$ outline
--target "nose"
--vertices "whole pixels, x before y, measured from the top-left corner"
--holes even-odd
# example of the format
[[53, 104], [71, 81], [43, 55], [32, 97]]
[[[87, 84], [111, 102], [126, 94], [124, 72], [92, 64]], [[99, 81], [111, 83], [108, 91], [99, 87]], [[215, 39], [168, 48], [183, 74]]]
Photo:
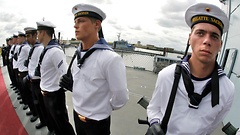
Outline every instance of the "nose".
[[77, 28], [77, 26], [75, 22], [74, 24], [74, 28]]
[[203, 42], [204, 45], [211, 46], [211, 39], [210, 35], [206, 35]]

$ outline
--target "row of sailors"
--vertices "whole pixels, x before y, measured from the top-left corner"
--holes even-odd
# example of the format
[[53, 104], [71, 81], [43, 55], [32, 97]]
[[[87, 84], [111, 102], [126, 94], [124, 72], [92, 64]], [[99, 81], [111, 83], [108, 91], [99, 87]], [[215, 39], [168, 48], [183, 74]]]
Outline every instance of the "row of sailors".
[[[29, 107], [30, 111], [26, 113], [27, 115], [31, 114], [34, 116], [30, 119], [33, 123], [39, 116], [40, 123], [35, 126], [38, 129], [46, 125], [49, 131], [48, 134], [67, 135], [74, 135], [75, 132], [72, 126], [69, 122], [66, 105], [65, 96], [66, 87], [73, 91], [74, 118], [76, 133], [83, 135], [92, 135], [101, 134], [105, 135], [110, 134], [110, 116], [112, 111], [119, 109], [127, 103], [129, 97], [127, 87], [125, 66], [121, 57], [109, 47], [103, 37], [102, 33], [98, 34], [102, 21], [107, 16], [101, 10], [94, 6], [86, 4], [77, 4], [72, 10], [75, 17], [75, 26], [84, 20], [77, 20], [76, 18], [84, 16], [88, 16], [95, 19], [98, 28], [94, 27], [96, 33], [92, 33], [90, 37], [94, 37], [92, 48], [85, 48], [81, 43], [75, 54], [69, 67], [72, 64], [71, 72], [76, 83], [72, 84], [67, 84], [74, 81], [71, 80], [61, 85], [61, 81], [66, 81], [68, 66], [64, 52], [57, 42], [53, 38], [55, 25], [48, 21], [41, 21], [37, 22], [37, 29], [33, 27], [28, 27], [24, 28], [25, 33], [19, 31], [17, 35], [13, 35], [11, 48], [9, 52], [9, 60], [8, 69], [13, 89], [20, 92], [18, 98], [23, 100], [19, 102], [24, 104], [24, 110]], [[86, 53], [87, 50], [91, 50], [95, 51], [94, 56], [89, 58], [88, 62], [84, 67], [79, 66], [79, 61], [80, 61], [84, 58], [83, 62], [80, 65], [82, 65], [85, 59], [85, 55], [92, 55]], [[80, 36], [76, 34], [77, 39], [81, 40]], [[98, 56], [98, 61], [94, 60]], [[65, 78], [61, 80], [64, 75]], [[81, 77], [87, 77], [85, 79]]]
[[14, 34], [11, 42], [12, 42], [11, 48], [9, 52], [9, 61], [8, 68], [10, 79], [12, 83], [12, 87], [19, 96], [17, 99], [22, 101], [18, 102], [23, 105], [24, 103], [23, 110], [25, 110], [29, 107], [30, 111], [27, 112], [26, 115], [33, 115], [30, 120], [32, 122], [36, 121], [39, 117], [40, 121], [36, 126], [37, 129], [47, 126], [50, 134], [54, 134], [54, 129], [50, 122], [46, 107], [44, 103], [43, 98], [40, 87], [40, 76], [35, 76], [35, 69], [38, 64], [41, 53], [44, 49], [44, 45], [37, 42], [37, 29], [29, 27], [24, 28], [25, 33], [18, 31], [18, 35]]
[[[50, 134], [54, 132], [58, 135], [71, 135], [75, 134], [72, 126], [69, 122], [65, 102], [65, 89], [71, 90], [73, 102], [75, 128], [78, 135], [110, 135], [110, 120], [111, 112], [124, 106], [129, 99], [126, 81], [126, 75], [125, 66], [121, 57], [109, 47], [103, 37], [101, 23], [106, 17], [105, 13], [100, 9], [94, 6], [86, 4], [78, 4], [71, 9], [74, 15], [74, 24], [76, 38], [82, 41], [72, 59], [68, 67], [63, 51], [59, 46], [52, 38], [55, 26], [51, 23], [46, 21], [37, 22], [37, 29], [25, 28], [26, 34], [19, 33], [18, 38], [18, 44], [13, 51], [18, 55], [17, 60], [13, 54], [13, 70], [18, 79], [16, 84], [20, 91], [24, 103], [29, 105], [30, 109], [32, 108], [29, 99], [25, 98], [28, 94], [26, 85], [28, 81], [34, 94], [35, 93], [39, 102], [42, 100], [45, 108], [39, 108], [47, 113], [46, 117], [44, 122], [41, 118], [41, 112], [38, 111], [40, 121], [47, 125]], [[180, 83], [175, 84], [175, 71], [176, 65], [171, 65], [167, 67], [159, 73], [154, 93], [147, 109], [148, 119], [150, 127], [145, 135], [159, 134], [158, 130], [163, 134], [196, 134], [194, 135], [210, 134], [214, 131], [228, 113], [233, 102], [234, 92], [234, 85], [221, 69], [216, 60], [216, 56], [221, 47], [222, 42], [220, 37], [228, 30], [229, 24], [229, 20], [226, 14], [218, 7], [211, 4], [199, 3], [188, 8], [185, 15], [185, 21], [192, 30], [189, 36], [189, 42], [193, 51], [192, 55], [187, 55], [183, 60], [179, 68], [181, 72], [177, 74]], [[175, 100], [176, 105], [172, 104], [170, 108], [168, 102], [169, 98]], [[172, 85], [175, 86], [175, 96], [170, 95]], [[24, 61], [29, 58], [29, 64], [24, 65]], [[36, 42], [37, 37], [39, 42], [43, 44], [44, 48]], [[28, 45], [25, 41], [25, 35], [27, 37]], [[39, 48], [38, 52], [33, 48]], [[211, 97], [207, 94], [211, 92]], [[29, 44], [33, 45], [32, 49]]]

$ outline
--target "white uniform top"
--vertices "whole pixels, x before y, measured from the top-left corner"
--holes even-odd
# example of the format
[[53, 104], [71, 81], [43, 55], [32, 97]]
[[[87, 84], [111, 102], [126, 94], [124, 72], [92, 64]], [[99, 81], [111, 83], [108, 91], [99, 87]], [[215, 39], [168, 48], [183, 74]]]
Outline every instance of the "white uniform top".
[[118, 109], [124, 106], [127, 102], [129, 98], [126, 80], [126, 71], [125, 66], [121, 57], [116, 53], [112, 51], [108, 50], [95, 50], [85, 61], [80, 70], [77, 64], [77, 59], [76, 57], [72, 65], [73, 85], [73, 92], [72, 94], [74, 109], [76, 112], [88, 118], [96, 120], [101, 120], [106, 118], [111, 115], [112, 110]]
[[[17, 69], [18, 68], [17, 65], [18, 61], [16, 61], [13, 57], [13, 69]], [[13, 56], [14, 56], [16, 52], [18, 54], [19, 49], [21, 45], [17, 44], [14, 51]]]
[[43, 58], [40, 70], [41, 74], [40, 88], [45, 91], [52, 92], [57, 91], [60, 89], [59, 85], [60, 77], [65, 74], [66, 74], [67, 70], [67, 66], [66, 57], [62, 49], [61, 49], [57, 47], [53, 47], [53, 48], [48, 49], [46, 53]]
[[12, 59], [14, 54], [11, 53], [13, 50], [15, 46], [14, 44], [13, 44], [10, 49], [9, 56], [8, 60], [9, 59]]
[[[225, 75], [219, 78], [219, 104], [213, 107], [211, 103], [211, 92], [203, 98], [199, 105], [198, 109], [189, 108], [188, 94], [185, 88], [182, 76], [180, 78], [172, 112], [168, 124], [167, 135], [207, 135], [212, 133], [222, 121], [226, 115], [229, 111], [233, 101], [234, 95], [234, 85]], [[153, 124], [153, 121], [162, 121], [170, 95], [173, 83], [176, 64], [173, 64], [161, 70], [158, 75], [156, 86], [149, 104], [147, 108], [147, 114], [149, 122]], [[202, 81], [192, 80], [194, 87], [194, 92], [201, 94], [207, 83], [210, 79]]]
[[44, 48], [45, 47], [41, 44], [37, 44], [33, 45], [37, 47], [34, 48], [34, 50], [31, 57], [29, 61], [28, 69], [28, 73], [31, 79], [40, 79], [40, 78], [39, 76], [35, 76], [35, 70], [38, 65], [39, 59], [42, 52]]
[[236, 135], [240, 135], [240, 130], [239, 128], [236, 134]]
[[[29, 53], [29, 52], [31, 48], [29, 44], [28, 43], [20, 45], [22, 46], [20, 53], [18, 54], [17, 67], [19, 72], [23, 72], [28, 71], [28, 68], [25, 66], [24, 65], [25, 60], [27, 60]], [[20, 51], [20, 48], [19, 49]]]

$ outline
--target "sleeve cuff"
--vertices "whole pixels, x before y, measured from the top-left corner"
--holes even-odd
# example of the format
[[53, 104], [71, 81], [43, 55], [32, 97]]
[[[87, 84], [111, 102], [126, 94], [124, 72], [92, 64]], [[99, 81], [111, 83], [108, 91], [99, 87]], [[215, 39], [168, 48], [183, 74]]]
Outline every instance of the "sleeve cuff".
[[152, 119], [150, 122], [150, 126], [157, 123], [160, 123], [160, 119], [156, 118]]

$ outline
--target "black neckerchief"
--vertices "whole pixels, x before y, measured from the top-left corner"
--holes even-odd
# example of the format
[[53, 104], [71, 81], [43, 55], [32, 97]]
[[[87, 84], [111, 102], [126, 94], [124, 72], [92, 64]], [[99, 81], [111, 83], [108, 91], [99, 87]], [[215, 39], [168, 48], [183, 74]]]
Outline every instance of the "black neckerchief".
[[[94, 51], [98, 49], [103, 50], [109, 50], [113, 51], [113, 49], [109, 47], [109, 46], [105, 40], [104, 38], [100, 38], [92, 47], [87, 50], [82, 50], [82, 44], [80, 44], [76, 51], [76, 53], [74, 55], [76, 54], [77, 56], [77, 64], [80, 69], [81, 69], [82, 66], [86, 58], [88, 58]], [[81, 52], [87, 52], [82, 56], [81, 57]]]
[[211, 80], [207, 82], [206, 86], [201, 95], [197, 93], [194, 92], [194, 86], [191, 80], [191, 76], [190, 69], [188, 61], [191, 56], [190, 55], [186, 57], [185, 57], [182, 62], [181, 65], [183, 68], [182, 77], [183, 75], [184, 84], [186, 89], [188, 93], [189, 101], [190, 99], [189, 107], [192, 108], [197, 109], [203, 97], [204, 98], [207, 94], [208, 96], [208, 93], [212, 92], [211, 96], [211, 100], [212, 106], [213, 107], [218, 104], [219, 104], [219, 78], [224, 75], [225, 75], [222, 70], [217, 63], [216, 61], [215, 64], [214, 70], [211, 75]]
[[40, 54], [38, 65], [35, 70], [35, 76], [40, 76], [41, 77], [40, 69], [42, 62], [43, 59], [47, 51], [48, 50], [54, 47], [56, 47], [60, 49], [62, 49], [58, 43], [54, 40], [50, 40], [50, 41], [46, 47], [45, 47], [41, 53], [41, 56]]
[[27, 44], [27, 42], [25, 40], [20, 47], [19, 50], [18, 55], [20, 55], [21, 50], [23, 46]]

